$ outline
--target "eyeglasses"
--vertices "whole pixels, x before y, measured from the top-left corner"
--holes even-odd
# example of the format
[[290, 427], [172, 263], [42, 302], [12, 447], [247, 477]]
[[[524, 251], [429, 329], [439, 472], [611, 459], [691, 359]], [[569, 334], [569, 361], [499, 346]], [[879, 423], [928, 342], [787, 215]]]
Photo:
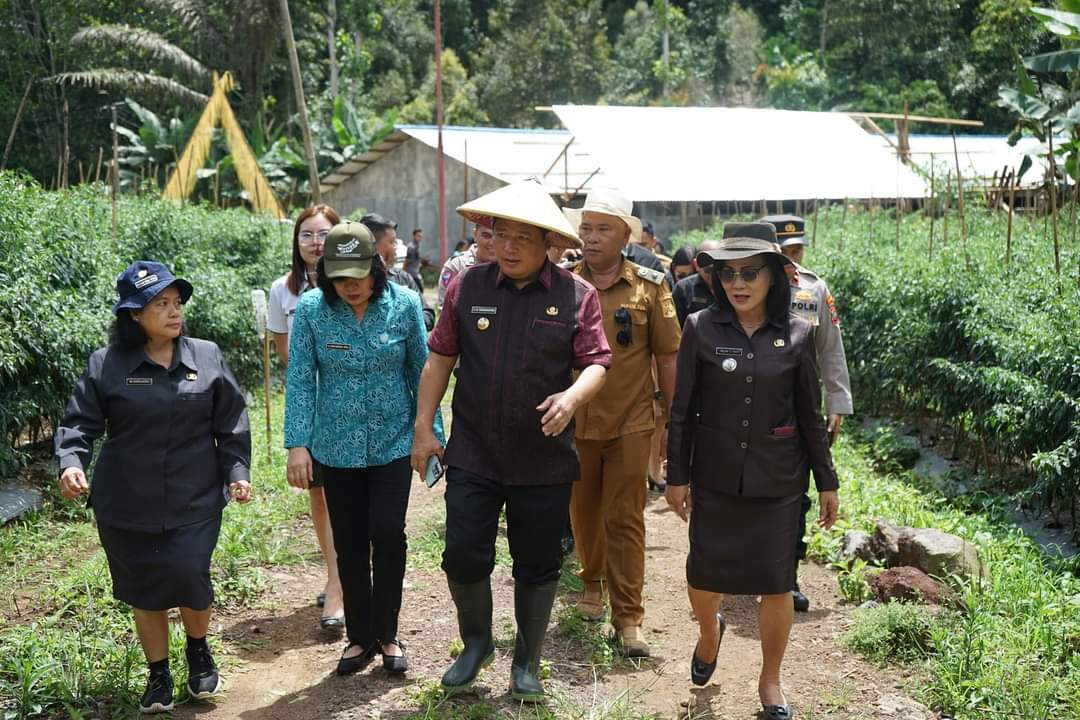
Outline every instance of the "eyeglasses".
[[747, 268], [737, 271], [727, 267], [722, 268], [719, 272], [720, 281], [724, 284], [733, 284], [736, 280], [736, 278], [741, 276], [746, 283], [752, 283], [756, 281], [761, 271], [767, 267], [767, 265], [762, 265], [755, 268]]
[[628, 346], [632, 340], [631, 329], [631, 317], [629, 311], [625, 308], [619, 308], [614, 314], [615, 323], [622, 328], [617, 331], [616, 339], [619, 345]]
[[321, 243], [325, 243], [329, 230], [322, 230], [317, 232], [303, 231], [299, 233], [298, 238], [300, 243], [307, 245], [313, 244], [316, 239]]

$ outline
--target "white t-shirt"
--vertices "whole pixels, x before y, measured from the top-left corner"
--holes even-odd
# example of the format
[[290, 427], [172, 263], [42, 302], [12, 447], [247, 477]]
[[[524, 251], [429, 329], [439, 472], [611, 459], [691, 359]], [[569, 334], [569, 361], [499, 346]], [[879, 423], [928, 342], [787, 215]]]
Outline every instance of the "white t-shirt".
[[[270, 292], [267, 322], [267, 328], [272, 332], [278, 334], [290, 334], [296, 307], [300, 297], [290, 291], [287, 284], [288, 273], [273, 282]], [[309, 288], [309, 287], [306, 276], [301, 285], [301, 294]]]

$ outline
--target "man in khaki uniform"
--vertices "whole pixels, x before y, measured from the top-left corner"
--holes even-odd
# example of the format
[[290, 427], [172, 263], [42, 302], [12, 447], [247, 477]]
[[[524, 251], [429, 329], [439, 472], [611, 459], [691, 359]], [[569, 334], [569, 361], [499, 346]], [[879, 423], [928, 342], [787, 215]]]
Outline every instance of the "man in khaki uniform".
[[651, 437], [656, 427], [652, 366], [655, 359], [661, 394], [661, 423], [666, 424], [674, 389], [675, 359], [681, 335], [673, 301], [663, 273], [633, 264], [622, 255], [627, 242], [640, 236], [641, 222], [631, 215], [632, 202], [618, 191], [598, 189], [591, 191], [582, 210], [565, 211], [585, 244], [583, 260], [574, 270], [599, 292], [604, 329], [614, 355], [605, 386], [591, 401], [577, 411], [575, 438], [581, 466], [581, 480], [574, 485], [571, 501], [571, 517], [586, 590], [577, 608], [586, 619], [599, 620], [604, 612], [603, 588], [606, 582], [612, 610], [612, 620], [623, 652], [632, 657], [648, 657], [650, 650], [642, 636], [645, 545], [644, 509], [647, 495], [646, 479]]
[[[791, 312], [808, 321], [815, 329], [814, 337], [825, 400], [830, 444], [834, 442], [840, 431], [843, 416], [853, 414], [853, 404], [848, 370], [840, 326], [840, 319], [832, 296], [825, 282], [819, 276], [802, 266], [806, 244], [804, 219], [794, 215], [770, 215], [761, 220], [773, 225], [783, 254], [795, 264], [787, 267], [791, 288]], [[797, 559], [806, 558], [805, 529], [805, 515], [811, 505], [809, 496], [804, 496], [797, 550]], [[807, 612], [811, 602], [799, 589], [796, 569], [793, 584], [793, 600], [795, 611]]]

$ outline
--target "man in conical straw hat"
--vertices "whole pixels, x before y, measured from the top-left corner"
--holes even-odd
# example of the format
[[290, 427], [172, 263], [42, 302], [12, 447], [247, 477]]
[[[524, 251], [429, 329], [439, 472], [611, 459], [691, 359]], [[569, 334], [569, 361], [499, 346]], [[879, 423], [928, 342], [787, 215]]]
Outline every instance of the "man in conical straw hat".
[[[571, 517], [585, 591], [577, 608], [586, 619], [599, 620], [604, 613], [603, 592], [606, 584], [611, 606], [611, 622], [617, 633], [620, 650], [629, 657], [647, 657], [651, 650], [642, 633], [645, 542], [646, 473], [649, 464], [652, 438], [658, 427], [662, 438], [674, 390], [675, 362], [681, 335], [675, 307], [663, 273], [639, 266], [622, 255], [626, 246], [641, 229], [641, 221], [632, 214], [632, 200], [616, 189], [593, 188], [581, 210], [564, 210], [584, 244], [584, 258], [574, 271], [598, 290], [605, 332], [614, 355], [603, 389], [576, 413], [576, 441], [582, 472], [572, 494]], [[658, 383], [654, 385], [654, 362]]]
[[[440, 319], [427, 342], [431, 351], [421, 376], [412, 459], [413, 467], [423, 475], [431, 455], [439, 455], [447, 469], [445, 547], [442, 564], [456, 608], [464, 649], [442, 678], [442, 687], [452, 693], [470, 688], [482, 668], [493, 660], [491, 575], [500, 510], [506, 506], [508, 544], [513, 561], [517, 634], [511, 670], [511, 694], [515, 700], [536, 702], [545, 696], [538, 676], [540, 655], [562, 565], [560, 541], [579, 464], [574, 445], [574, 413], [600, 390], [611, 359], [596, 290], [574, 274], [551, 263], [546, 253], [549, 246], [582, 247], [577, 235], [545, 190], [534, 180], [509, 185], [457, 208], [471, 222], [493, 219], [496, 262], [476, 265], [450, 281]], [[431, 423], [457, 362], [452, 431], [444, 452], [424, 422]]]

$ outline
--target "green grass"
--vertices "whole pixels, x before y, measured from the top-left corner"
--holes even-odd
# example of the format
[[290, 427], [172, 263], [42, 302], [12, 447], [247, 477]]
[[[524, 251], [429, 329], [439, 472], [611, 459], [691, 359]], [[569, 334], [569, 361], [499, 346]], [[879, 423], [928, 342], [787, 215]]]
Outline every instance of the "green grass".
[[[120, 717], [132, 715], [143, 688], [145, 663], [134, 632], [130, 609], [112, 598], [109, 571], [87, 510], [58, 498], [50, 486], [45, 486], [49, 497], [44, 509], [0, 531], [0, 578], [7, 593], [21, 593], [20, 600], [7, 599], [9, 619], [0, 629], [0, 717], [4, 720], [59, 713], [72, 717], [107, 712]], [[267, 462], [264, 428], [260, 426], [261, 397], [249, 408], [253, 423], [253, 501], [243, 507], [234, 503], [226, 508], [222, 531], [212, 564], [217, 606], [246, 604], [255, 599], [264, 588], [262, 567], [299, 562], [316, 549], [308, 531], [297, 537], [293, 522], [307, 511], [306, 495], [289, 490], [284, 480], [285, 451], [280, 446], [283, 403], [279, 395], [273, 401], [272, 427], [276, 429], [271, 459]], [[179, 624], [172, 624], [171, 656], [180, 702], [184, 701], [183, 629]]]
[[831, 532], [813, 531], [810, 551], [821, 560], [836, 561], [844, 532], [848, 529], [871, 530], [877, 517], [899, 525], [939, 528], [974, 542], [987, 565], [990, 577], [985, 582], [953, 580], [963, 612], [943, 612], [934, 619], [911, 607], [893, 604], [859, 612], [848, 642], [872, 659], [906, 662], [919, 671], [921, 697], [930, 707], [941, 707], [957, 720], [981, 720], [992, 717], [1042, 718], [1048, 720], [1074, 718], [1080, 697], [1080, 583], [1069, 563], [1047, 557], [1005, 514], [1002, 501], [977, 494], [947, 499], [910, 472], [884, 474], [876, 468], [869, 446], [844, 436], [833, 451], [841, 477], [841, 519]]

